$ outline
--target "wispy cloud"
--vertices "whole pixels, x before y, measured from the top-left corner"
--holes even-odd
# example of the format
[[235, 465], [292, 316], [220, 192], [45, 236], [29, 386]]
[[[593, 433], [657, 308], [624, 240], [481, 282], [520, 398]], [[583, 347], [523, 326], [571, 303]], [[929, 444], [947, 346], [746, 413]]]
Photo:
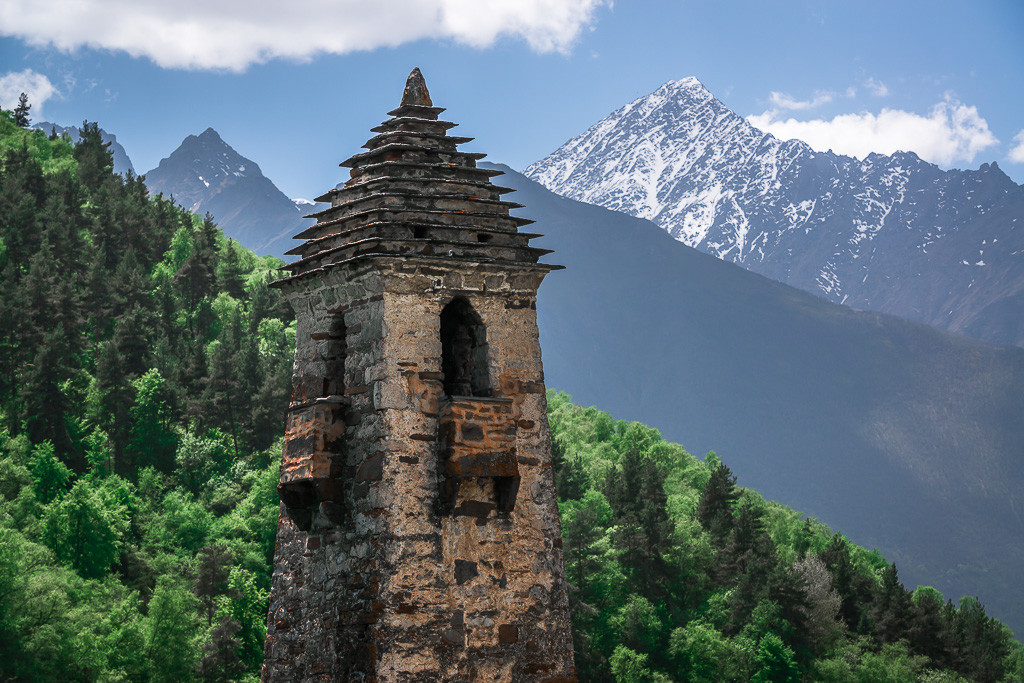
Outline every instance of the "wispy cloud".
[[885, 83], [870, 76], [862, 85], [868, 90], [871, 95], [878, 97], [883, 97], [889, 95], [889, 90]]
[[830, 91], [815, 91], [814, 96], [808, 100], [798, 100], [787, 94], [776, 91], [772, 91], [769, 98], [769, 102], [774, 110], [809, 110], [830, 103], [834, 98], [835, 94]]
[[490, 46], [501, 37], [521, 39], [537, 52], [568, 51], [582, 29], [593, 24], [598, 8], [611, 4], [611, 0], [298, 0], [287, 2], [251, 2], [247, 0], [180, 0], [174, 3], [131, 0], [4, 0], [0, 5], [0, 34], [21, 38], [35, 45], [48, 45], [69, 51], [83, 47], [122, 51], [137, 57], [146, 57], [165, 68], [245, 70], [249, 65], [277, 58], [305, 60], [322, 53], [338, 54], [395, 46], [422, 39], [441, 39], [478, 48]]
[[899, 151], [912, 151], [927, 161], [948, 166], [957, 162], [972, 163], [978, 154], [1000, 142], [989, 130], [986, 120], [979, 115], [976, 107], [963, 104], [950, 94], [934, 106], [926, 116], [911, 112], [885, 108], [877, 114], [866, 112], [838, 115], [831, 119], [798, 120], [794, 118], [780, 118], [778, 109], [746, 117], [751, 124], [782, 139], [800, 139], [819, 151], [832, 150], [837, 153], [863, 158], [873, 152], [889, 154]]
[[29, 103], [33, 108], [31, 112], [33, 118], [39, 118], [44, 103], [52, 97], [59, 94], [57, 89], [46, 76], [30, 69], [17, 72], [10, 72], [0, 75], [0, 106], [11, 111], [17, 105], [21, 92], [27, 93]]
[[1017, 163], [1024, 163], [1024, 130], [1020, 130], [1014, 137], [1012, 141], [1014, 146], [1011, 149], [1007, 158], [1012, 162]]

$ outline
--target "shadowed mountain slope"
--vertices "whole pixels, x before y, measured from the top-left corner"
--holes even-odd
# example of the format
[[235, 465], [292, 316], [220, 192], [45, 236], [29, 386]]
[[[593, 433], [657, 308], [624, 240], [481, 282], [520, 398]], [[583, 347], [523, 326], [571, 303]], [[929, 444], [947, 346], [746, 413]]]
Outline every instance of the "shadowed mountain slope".
[[518, 213], [537, 220], [538, 246], [555, 250], [551, 260], [568, 268], [547, 278], [540, 295], [538, 310], [548, 386], [568, 391], [578, 403], [593, 404], [619, 418], [644, 421], [697, 454], [713, 449], [740, 476], [740, 483], [828, 523], [862, 545], [875, 546], [898, 565], [905, 582], [934, 585], [950, 597], [976, 595], [1018, 633], [1024, 632], [1024, 591], [1018, 578], [1024, 557], [1024, 487], [1024, 350], [993, 346], [881, 314], [851, 310], [691, 249], [649, 222], [560, 197], [505, 167], [501, 183], [520, 190], [512, 197], [527, 207]]
[[152, 194], [162, 193], [193, 212], [212, 214], [223, 232], [259, 254], [270, 254], [280, 257], [293, 246], [292, 237], [314, 222], [303, 217], [304, 209], [290, 199], [265, 177], [256, 163], [242, 156], [221, 139], [211, 127], [198, 136], [188, 136], [176, 150], [145, 176], [147, 186]]

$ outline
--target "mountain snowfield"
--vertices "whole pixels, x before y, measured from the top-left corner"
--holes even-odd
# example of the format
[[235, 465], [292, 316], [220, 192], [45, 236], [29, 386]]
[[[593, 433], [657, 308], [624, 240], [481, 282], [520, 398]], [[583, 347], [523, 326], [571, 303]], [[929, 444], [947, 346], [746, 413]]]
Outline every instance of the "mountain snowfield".
[[996, 343], [1024, 345], [1024, 187], [1017, 185], [993, 163], [974, 171], [944, 171], [911, 153], [873, 154], [863, 160], [814, 150], [799, 140], [783, 141], [759, 130], [723, 105], [694, 77], [671, 82], [625, 106], [526, 169], [526, 175], [564, 196], [652, 220], [684, 244], [838, 303], [888, 313]]

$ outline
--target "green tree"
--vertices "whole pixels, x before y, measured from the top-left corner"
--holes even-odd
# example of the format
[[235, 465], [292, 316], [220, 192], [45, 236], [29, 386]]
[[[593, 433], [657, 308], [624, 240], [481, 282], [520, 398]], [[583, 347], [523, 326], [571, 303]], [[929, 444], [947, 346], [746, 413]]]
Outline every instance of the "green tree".
[[145, 651], [151, 681], [172, 683], [194, 680], [199, 657], [197, 643], [198, 624], [195, 599], [189, 591], [168, 576], [160, 576], [157, 581], [144, 623]]
[[233, 619], [225, 615], [215, 628], [211, 629], [209, 638], [202, 648], [203, 655], [199, 665], [199, 672], [203, 680], [218, 683], [226, 683], [233, 680], [246, 669], [237, 654], [241, 641], [236, 637], [241, 626]]
[[912, 651], [927, 656], [937, 665], [950, 666], [955, 663], [951, 654], [953, 647], [952, 621], [944, 614], [945, 601], [941, 593], [935, 588], [928, 586], [919, 586], [912, 594], [913, 605], [907, 632], [907, 639]]
[[896, 566], [891, 565], [882, 571], [881, 583], [876, 590], [870, 611], [870, 616], [873, 623], [875, 632], [880, 641], [884, 643], [894, 643], [908, 635], [912, 610], [912, 606], [910, 594], [899, 581]]
[[613, 509], [616, 528], [613, 534], [613, 542], [622, 552], [620, 561], [631, 583], [643, 593], [664, 602], [673, 601], [669, 590], [674, 582], [674, 568], [665, 560], [665, 554], [670, 551], [673, 531], [667, 512], [667, 497], [664, 490], [665, 473], [659, 464], [641, 452], [636, 445], [622, 453], [618, 467], [609, 471], [605, 487], [607, 498]]
[[614, 631], [618, 633], [620, 642], [634, 651], [651, 655], [656, 659], [663, 657], [667, 636], [663, 622], [654, 606], [645, 597], [638, 595], [630, 595], [626, 602], [610, 620], [610, 625]]
[[57, 458], [52, 443], [47, 440], [33, 447], [30, 458], [30, 471], [36, 497], [42, 504], [48, 504], [65, 490], [72, 477], [71, 470]]
[[199, 601], [201, 609], [205, 612], [208, 627], [212, 627], [218, 597], [227, 594], [229, 589], [228, 581], [232, 558], [232, 554], [229, 549], [222, 545], [216, 544], [209, 544], [200, 549], [197, 559], [196, 577], [194, 585], [194, 593]]
[[239, 625], [238, 635], [240, 646], [239, 651], [243, 662], [252, 669], [259, 669], [263, 660], [269, 602], [269, 592], [258, 585], [257, 576], [251, 571], [239, 566], [233, 566], [230, 572], [226, 597], [231, 619]]
[[710, 478], [705, 486], [700, 499], [696, 514], [698, 520], [717, 542], [721, 543], [728, 536], [733, 524], [733, 509], [740, 496], [739, 492], [736, 487], [736, 478], [724, 463], [719, 462], [716, 467], [712, 469]]
[[29, 113], [31, 106], [28, 102], [28, 97], [26, 93], [22, 92], [19, 97], [18, 103], [13, 112], [16, 125], [23, 128], [27, 128], [30, 123]]
[[871, 580], [860, 573], [853, 563], [848, 542], [838, 533], [833, 536], [824, 550], [819, 555], [832, 577], [833, 585], [841, 600], [839, 615], [848, 630], [857, 633], [864, 633], [866, 628], [864, 617], [871, 602]]
[[647, 664], [648, 655], [634, 652], [624, 645], [618, 645], [610, 659], [611, 669], [616, 683], [648, 683], [653, 680], [653, 675]]
[[744, 680], [747, 676], [746, 672], [748, 655], [738, 643], [726, 637], [712, 625], [702, 620], [692, 620], [685, 627], [674, 629], [670, 637], [669, 653], [675, 663], [678, 673], [677, 680], [685, 680], [697, 683], [715, 683], [719, 681]]
[[84, 187], [91, 193], [97, 193], [104, 182], [114, 181], [112, 170], [113, 166], [112, 155], [109, 149], [109, 144], [103, 141], [98, 125], [94, 122], [83, 121], [79, 134], [79, 139], [74, 148], [74, 158], [77, 163], [77, 176]]
[[43, 520], [43, 540], [52, 549], [59, 560], [70, 566], [84, 578], [102, 578], [117, 559], [124, 544], [124, 537], [128, 527], [127, 511], [122, 503], [116, 499], [106, 485], [95, 486], [89, 479], [79, 479], [66, 496], [47, 505]]
[[553, 439], [551, 443], [552, 447], [552, 465], [555, 473], [556, 489], [559, 500], [577, 500], [581, 498], [590, 486], [583, 465], [575, 458], [567, 457], [564, 445], [559, 441]]
[[137, 466], [153, 466], [165, 472], [171, 472], [174, 467], [174, 456], [177, 445], [177, 437], [171, 426], [171, 412], [168, 393], [165, 388], [165, 380], [155, 368], [146, 372], [143, 376], [132, 382], [135, 393], [135, 400], [130, 412], [131, 424], [129, 447]]
[[228, 239], [222, 251], [217, 270], [217, 281], [220, 290], [239, 300], [246, 298], [246, 293], [244, 285], [245, 270], [234, 239]]
[[132, 427], [131, 410], [134, 400], [134, 389], [124, 370], [123, 359], [116, 345], [112, 340], [101, 345], [96, 366], [95, 380], [92, 393], [90, 420], [109, 435], [114, 452], [115, 470], [124, 476], [128, 476], [136, 470], [137, 464], [129, 456], [129, 443]]
[[758, 644], [755, 659], [756, 671], [750, 680], [756, 682], [787, 683], [798, 683], [800, 679], [799, 669], [796, 664], [792, 650], [785, 646], [781, 638], [773, 633], [767, 633]]
[[962, 597], [953, 621], [954, 636], [961, 664], [958, 671], [972, 680], [985, 683], [1003, 680], [1005, 661], [1010, 652], [1011, 636], [1009, 630], [997, 620], [987, 616], [984, 606], [976, 598]]

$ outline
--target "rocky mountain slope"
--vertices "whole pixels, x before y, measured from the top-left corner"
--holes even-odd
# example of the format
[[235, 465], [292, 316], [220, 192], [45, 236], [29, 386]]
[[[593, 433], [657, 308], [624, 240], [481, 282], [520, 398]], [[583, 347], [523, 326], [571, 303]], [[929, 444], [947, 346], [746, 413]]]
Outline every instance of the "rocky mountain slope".
[[146, 173], [146, 183], [151, 192], [172, 196], [178, 203], [195, 212], [212, 214], [225, 235], [232, 237], [259, 254], [272, 254], [280, 257], [293, 246], [292, 237], [314, 222], [303, 217], [312, 207], [289, 198], [264, 176], [256, 163], [238, 154], [211, 127], [198, 136], [191, 135], [154, 169]]
[[645, 421], [699, 456], [712, 449], [742, 477], [740, 483], [816, 517], [895, 561], [906, 584], [934, 584], [948, 596], [978, 595], [993, 613], [1024, 634], [1024, 592], [1018, 574], [1024, 555], [1024, 390], [1024, 349], [994, 346], [882, 314], [851, 310], [701, 253], [675, 241], [651, 222], [560, 197], [506, 168], [499, 183], [519, 190], [510, 198], [526, 206], [516, 213], [536, 220], [537, 245], [555, 250], [548, 260], [568, 267], [547, 277], [540, 292], [538, 311], [547, 385], [571, 393], [578, 404], [593, 404], [619, 418]]
[[[100, 134], [103, 141], [109, 144], [109, 149], [112, 155], [113, 167], [114, 172], [125, 176], [128, 172], [136, 173], [132, 163], [125, 149], [117, 140], [116, 136], [101, 129]], [[80, 129], [75, 126], [64, 127], [50, 122], [42, 122], [31, 125], [32, 128], [42, 130], [48, 135], [55, 132], [58, 136], [66, 132], [73, 143], [77, 143], [80, 137]]]
[[757, 129], [724, 106], [695, 77], [669, 83], [613, 113], [526, 170], [526, 175], [564, 196], [652, 220], [685, 244], [779, 281], [853, 307], [884, 312], [996, 343], [1024, 345], [1024, 192], [993, 163], [974, 171], [942, 170], [910, 153], [870, 156], [863, 160], [814, 150], [798, 140], [782, 141]]

